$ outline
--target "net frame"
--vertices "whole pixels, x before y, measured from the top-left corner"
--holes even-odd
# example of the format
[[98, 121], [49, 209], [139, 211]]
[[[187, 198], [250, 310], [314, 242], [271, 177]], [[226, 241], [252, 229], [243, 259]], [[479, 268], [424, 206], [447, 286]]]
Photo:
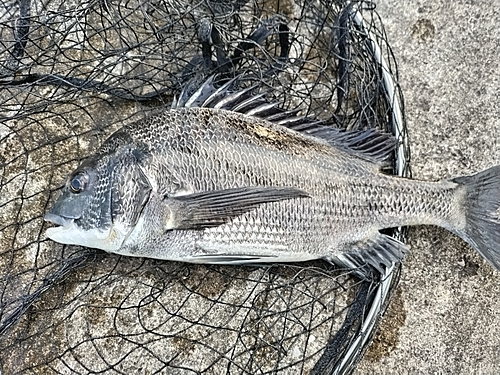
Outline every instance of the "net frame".
[[[252, 82], [260, 82], [285, 109], [300, 107], [305, 115], [313, 115], [349, 130], [371, 126], [392, 131], [400, 141], [393, 169], [399, 175], [409, 175], [409, 152], [401, 93], [397, 84], [397, 69], [373, 5], [367, 2], [334, 2], [330, 5], [338, 11], [330, 26], [337, 39], [333, 54], [339, 62], [334, 67], [340, 75], [330, 87], [324, 78], [331, 73], [315, 60], [311, 41], [329, 44], [313, 37], [308, 45], [302, 27], [310, 26], [313, 32], [324, 27], [328, 17], [318, 17], [319, 9], [309, 9], [303, 2], [301, 16], [309, 22], [284, 25], [275, 14], [265, 17], [265, 7], [257, 2], [250, 3], [255, 9], [247, 25], [240, 16], [248, 10], [248, 2], [232, 2], [228, 6], [215, 2], [198, 2], [196, 6], [179, 2], [167, 2], [178, 6], [177, 19], [191, 34], [181, 43], [184, 48], [161, 50], [162, 64], [171, 63], [177, 67], [174, 73], [158, 71], [156, 56], [144, 53], [159, 50], [154, 42], [171, 37], [175, 46], [179, 33], [168, 34], [176, 27], [173, 19], [160, 27], [144, 17], [153, 30], [143, 42], [121, 48], [110, 48], [99, 58], [76, 59], [72, 51], [64, 53], [63, 46], [75, 46], [98, 35], [124, 29], [119, 22], [135, 21], [126, 5], [121, 16], [90, 36], [73, 40], [67, 36], [81, 37], [79, 31], [92, 17], [92, 6], [100, 7], [104, 14], [115, 14], [110, 2], [81, 1], [76, 7], [47, 3], [45, 8], [36, 2], [20, 1], [5, 4], [2, 17], [0, 88], [4, 112], [1, 117], [2, 171], [1, 204], [4, 221], [11, 224], [0, 227], [2, 237], [1, 258], [2, 280], [0, 307], [0, 330], [2, 351], [24, 353], [27, 360], [34, 358], [30, 351], [21, 347], [31, 341], [49, 340], [46, 327], [36, 326], [30, 320], [43, 319], [50, 311], [60, 322], [80, 309], [71, 305], [116, 282], [114, 278], [161, 269], [160, 274], [169, 273], [157, 262], [145, 260], [137, 265], [128, 259], [106, 258], [104, 254], [73, 247], [55, 247], [43, 237], [44, 225], [41, 218], [62, 185], [55, 182], [66, 173], [114, 128], [125, 122], [137, 120], [167, 105], [181, 88], [214, 72], [225, 74], [228, 60], [239, 58], [239, 62], [231, 64], [230, 74], [235, 75], [244, 71]], [[282, 265], [260, 268], [257, 285], [269, 285], [268, 275], [276, 268], [292, 273], [294, 277], [281, 279], [273, 288], [279, 291], [283, 284], [298, 292], [305, 281], [290, 282], [305, 274], [325, 277], [340, 288], [353, 291], [359, 287], [354, 301], [334, 312], [339, 317], [353, 315], [339, 328], [331, 327], [324, 357], [322, 348], [316, 350], [315, 373], [326, 373], [328, 367], [339, 373], [349, 372], [365, 350], [397, 283], [400, 264], [377, 279], [361, 281], [353, 279], [353, 271], [332, 269], [328, 264], [302, 266]], [[359, 83], [348, 70], [365, 74], [356, 51], [340, 48], [341, 41], [345, 30], [363, 38], [361, 50], [368, 55], [380, 82], [351, 90]], [[5, 372], [50, 370], [55, 373], [77, 369], [68, 367], [66, 354], [76, 350], [77, 346], [56, 354], [60, 357], [23, 368], [11, 359], [0, 362]], [[283, 34], [290, 36], [287, 60], [306, 54], [314, 58], [296, 59], [295, 64], [283, 62], [285, 46]], [[71, 27], [56, 20], [83, 9]], [[208, 273], [234, 276], [229, 269], [207, 266]], [[109, 367], [99, 372], [124, 372], [118, 365], [108, 363]], [[45, 30], [51, 30], [63, 37], [47, 41]], [[29, 167], [35, 157], [46, 158], [41, 167]], [[370, 102], [369, 89], [379, 93], [377, 97], [383, 104]], [[272, 30], [264, 37], [252, 39], [258, 29]], [[29, 181], [50, 181], [30, 191]], [[295, 371], [289, 366], [271, 368], [270, 372]], [[68, 300], [68, 285], [79, 291]], [[235, 38], [229, 25], [239, 28], [239, 37]], [[315, 70], [320, 71], [309, 86], [310, 73]], [[69, 307], [69, 313], [57, 317], [57, 311]], [[192, 272], [190, 266], [182, 265], [179, 272]], [[7, 151], [20, 149], [19, 155], [8, 156]], [[210, 37], [206, 38], [206, 19], [209, 19]], [[32, 242], [15, 244], [30, 235]], [[86, 118], [75, 118], [72, 113], [83, 113]], [[158, 2], [151, 7], [156, 11], [162, 12]], [[66, 370], [56, 367], [55, 362], [64, 363]], [[29, 208], [38, 205], [37, 217]], [[92, 371], [77, 360], [83, 371]], [[65, 142], [69, 145], [58, 149], [54, 146]], [[303, 370], [308, 367], [298, 361], [298, 366]], [[275, 315], [286, 315], [289, 311], [283, 310]], [[266, 373], [261, 367], [250, 370]], [[205, 76], [196, 76], [200, 69]], [[203, 15], [195, 19], [196, 11]], [[341, 78], [348, 74], [347, 83]], [[320, 300], [315, 296], [309, 303]], [[286, 71], [295, 68], [299, 73]]]

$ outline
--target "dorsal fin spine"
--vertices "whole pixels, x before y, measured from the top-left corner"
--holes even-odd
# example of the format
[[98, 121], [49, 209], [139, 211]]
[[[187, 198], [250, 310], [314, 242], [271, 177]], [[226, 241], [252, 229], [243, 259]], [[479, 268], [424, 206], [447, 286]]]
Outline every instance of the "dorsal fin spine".
[[226, 95], [228, 92], [228, 88], [233, 84], [236, 79], [237, 78], [233, 78], [217, 89], [213, 88], [215, 91], [205, 100], [201, 106], [202, 107], [210, 107], [211, 102], [217, 102], [216, 104], [218, 104], [217, 99], [221, 96], [221, 101], [222, 100], [227, 97]]
[[263, 114], [267, 115], [267, 111], [274, 108], [276, 105], [276, 103], [264, 103], [246, 112], [247, 115], [252, 116], [256, 116], [261, 117], [262, 113]]
[[[188, 108], [192, 107], [196, 107], [196, 101], [202, 98], [203, 93], [208, 89], [209, 90], [214, 87], [213, 86], [213, 81], [214, 77], [212, 76], [211, 76], [204, 82], [186, 102], [185, 104], [179, 103], [180, 104], [185, 107]], [[181, 96], [182, 98], [182, 93]]]
[[248, 107], [252, 107], [253, 105], [260, 104], [264, 102], [264, 100], [259, 100], [262, 99], [265, 95], [265, 93], [261, 93], [250, 97], [244, 100], [240, 103], [231, 109], [232, 110], [236, 112], [241, 112], [245, 113], [248, 109]]
[[256, 88], [253, 86], [230, 94], [226, 97], [222, 99], [212, 107], [216, 109], [221, 109], [225, 107], [231, 107], [234, 111], [234, 107], [242, 101], [246, 99], [245, 95], [251, 92], [251, 91]]

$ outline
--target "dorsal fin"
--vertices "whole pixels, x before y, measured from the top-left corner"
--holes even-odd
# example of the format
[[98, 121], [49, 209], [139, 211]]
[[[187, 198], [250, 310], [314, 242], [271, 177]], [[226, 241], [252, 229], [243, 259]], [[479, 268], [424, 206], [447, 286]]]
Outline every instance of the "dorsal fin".
[[234, 91], [229, 90], [237, 78], [233, 78], [218, 88], [214, 87], [214, 76], [210, 76], [190, 97], [187, 93], [192, 91], [192, 86], [188, 84], [181, 93], [179, 100], [173, 100], [172, 109], [196, 107], [220, 109], [241, 113], [250, 116], [263, 119], [316, 138], [322, 139], [332, 146], [372, 162], [382, 162], [392, 153], [396, 144], [396, 140], [392, 135], [380, 132], [375, 129], [364, 130], [344, 131], [329, 125], [323, 121], [304, 116], [297, 116], [299, 110], [288, 111], [283, 109], [276, 103], [269, 102], [266, 98], [266, 92], [256, 94], [252, 93], [259, 87], [256, 85]]

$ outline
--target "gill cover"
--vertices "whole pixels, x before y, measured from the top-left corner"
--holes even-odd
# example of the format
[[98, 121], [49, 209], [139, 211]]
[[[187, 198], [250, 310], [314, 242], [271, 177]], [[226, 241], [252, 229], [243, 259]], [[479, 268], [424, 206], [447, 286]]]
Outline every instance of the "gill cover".
[[130, 231], [134, 228], [148, 200], [152, 189], [148, 179], [140, 167], [140, 160], [144, 159], [144, 154], [137, 149], [130, 149], [124, 151], [116, 161], [112, 174], [111, 195], [111, 218], [114, 229], [124, 231], [123, 235], [128, 235]]

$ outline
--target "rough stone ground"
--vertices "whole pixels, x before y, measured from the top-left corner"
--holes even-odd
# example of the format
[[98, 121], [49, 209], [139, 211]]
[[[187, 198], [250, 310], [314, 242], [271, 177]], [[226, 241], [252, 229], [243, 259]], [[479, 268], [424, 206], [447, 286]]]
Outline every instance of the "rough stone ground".
[[[419, 179], [435, 179], [473, 173], [500, 163], [500, 1], [397, 1], [379, 0], [377, 6], [399, 66], [401, 87], [405, 96], [406, 112], [412, 149], [413, 177]], [[399, 291], [375, 341], [358, 368], [356, 374], [379, 373], [403, 373], [500, 374], [500, 272], [496, 271], [462, 241], [446, 231], [436, 228], [423, 227], [411, 230], [409, 241], [411, 252], [407, 255]]]
[[[472, 173], [500, 163], [500, 150], [498, 140], [500, 136], [500, 0], [475, 2], [422, 1], [416, 2], [379, 0], [378, 8], [400, 67], [400, 80], [406, 99], [406, 111], [412, 144], [414, 178], [434, 179]], [[500, 272], [495, 271], [461, 240], [445, 231], [435, 228], [412, 229], [409, 240], [412, 250], [406, 258], [401, 285], [374, 343], [357, 370], [357, 374], [384, 373], [450, 373], [455, 374], [500, 373]], [[106, 327], [106, 315], [96, 309], [115, 285], [135, 292], [139, 301], [157, 286], [148, 280], [149, 274], [143, 270], [110, 281], [108, 289], [104, 288], [90, 299], [82, 301], [82, 306], [89, 310], [79, 309], [62, 337], [78, 341], [85, 332], [78, 323], [82, 320]], [[57, 335], [46, 340], [40, 339], [35, 346], [20, 349], [29, 363], [32, 359], [25, 353], [34, 353], [33, 359], [61, 344]], [[119, 356], [128, 350], [120, 342], [119, 351], [111, 344], [105, 354]], [[116, 289], [115, 296], [131, 304], [128, 294]], [[129, 338], [135, 334], [134, 324], [127, 324]], [[8, 353], [13, 362], [24, 358]], [[153, 368], [148, 356], [143, 356], [143, 361]], [[89, 362], [93, 359], [88, 352], [83, 352]], [[90, 136], [81, 143], [96, 141]], [[83, 345], [75, 354], [88, 349]], [[127, 357], [132, 361], [138, 351]], [[177, 340], [178, 345], [186, 345], [185, 341]], [[106, 313], [115, 314], [111, 307]], [[46, 324], [47, 320], [39, 320], [40, 324]], [[67, 309], [75, 309], [69, 303]], [[96, 368], [103, 362], [96, 362]]]

